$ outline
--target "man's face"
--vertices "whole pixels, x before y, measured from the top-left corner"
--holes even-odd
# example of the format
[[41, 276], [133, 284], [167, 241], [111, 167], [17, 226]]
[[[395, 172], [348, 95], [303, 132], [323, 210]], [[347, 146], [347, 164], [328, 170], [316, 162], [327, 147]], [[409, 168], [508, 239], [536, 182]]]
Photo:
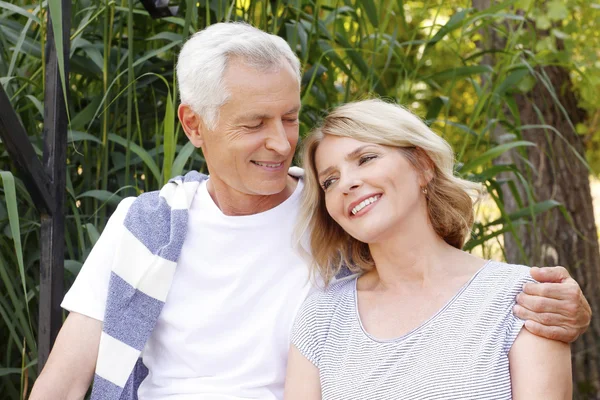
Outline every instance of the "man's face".
[[230, 95], [228, 102], [221, 107], [218, 123], [213, 131], [204, 129], [202, 133], [202, 148], [212, 180], [218, 180], [240, 193], [252, 195], [271, 195], [280, 193], [285, 189], [287, 181], [287, 171], [291, 164], [299, 135], [299, 126], [298, 115], [300, 108], [300, 95], [298, 82], [293, 70], [287, 62], [282, 61], [281, 66], [268, 71], [260, 71], [247, 66], [240, 60], [232, 60], [224, 75], [224, 83]]

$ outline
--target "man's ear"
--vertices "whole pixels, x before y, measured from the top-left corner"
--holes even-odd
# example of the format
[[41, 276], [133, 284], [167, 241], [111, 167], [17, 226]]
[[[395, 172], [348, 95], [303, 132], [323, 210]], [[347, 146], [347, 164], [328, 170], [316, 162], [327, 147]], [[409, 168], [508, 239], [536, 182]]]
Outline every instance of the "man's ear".
[[193, 145], [197, 148], [202, 148], [204, 136], [206, 133], [206, 128], [201, 117], [194, 112], [189, 105], [184, 104], [180, 104], [178, 108], [178, 116], [185, 134]]

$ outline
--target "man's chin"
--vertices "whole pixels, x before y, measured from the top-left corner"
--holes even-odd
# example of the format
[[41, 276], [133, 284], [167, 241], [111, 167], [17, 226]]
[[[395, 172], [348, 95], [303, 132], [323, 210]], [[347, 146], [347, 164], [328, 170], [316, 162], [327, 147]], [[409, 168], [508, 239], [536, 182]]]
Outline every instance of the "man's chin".
[[265, 196], [272, 196], [277, 195], [282, 193], [287, 190], [288, 184], [288, 178], [287, 174], [281, 179], [269, 181], [262, 181], [258, 183], [255, 187], [254, 193], [258, 195]]

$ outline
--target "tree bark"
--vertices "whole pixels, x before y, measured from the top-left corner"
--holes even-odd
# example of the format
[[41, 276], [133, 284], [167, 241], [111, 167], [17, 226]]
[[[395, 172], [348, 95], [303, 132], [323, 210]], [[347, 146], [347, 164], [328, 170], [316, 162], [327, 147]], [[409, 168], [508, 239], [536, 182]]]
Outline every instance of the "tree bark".
[[[585, 113], [577, 107], [577, 100], [571, 84], [568, 70], [557, 66], [545, 66], [535, 70], [547, 79], [548, 88], [540, 79], [528, 94], [514, 96], [520, 113], [520, 125], [549, 125], [557, 130], [531, 129], [522, 131], [522, 138], [537, 144], [527, 150], [528, 166], [518, 158], [516, 152], [508, 152], [493, 162], [497, 164], [513, 163], [518, 166], [523, 175], [531, 177], [530, 181], [536, 201], [552, 199], [563, 204], [571, 222], [558, 209], [554, 209], [536, 218], [530, 226], [518, 229], [518, 239], [507, 233], [504, 237], [504, 248], [507, 261], [513, 263], [529, 263], [542, 266], [561, 265], [567, 268], [580, 285], [595, 314], [588, 331], [572, 345], [574, 395], [576, 399], [600, 399], [600, 314], [600, 255], [589, 181], [590, 172], [578, 156], [585, 158], [584, 143], [572, 127], [585, 119]], [[498, 37], [492, 29], [487, 29], [482, 34], [481, 49], [504, 49], [504, 41]], [[518, 208], [516, 200], [504, 185], [504, 205], [508, 213]], [[493, 141], [500, 142], [505, 133], [503, 128], [498, 124], [491, 132]], [[474, 9], [483, 10], [490, 6], [491, 0], [473, 0]], [[496, 60], [487, 53], [481, 63], [493, 66]], [[526, 199], [524, 188], [517, 184], [522, 199]], [[525, 252], [524, 258], [515, 239], [521, 243]], [[510, 179], [515, 177], [501, 176], [500, 179]], [[540, 38], [544, 32], [537, 32]]]
[[[531, 229], [523, 230], [524, 236], [519, 238], [533, 265], [564, 265], [579, 283], [593, 310], [600, 310], [600, 254], [589, 181], [590, 172], [577, 155], [585, 158], [584, 143], [574, 130], [573, 125], [584, 120], [585, 114], [577, 106], [577, 101], [572, 88], [568, 71], [558, 66], [547, 66], [540, 70], [547, 78], [558, 102], [554, 100], [552, 94], [542, 82], [538, 81], [531, 92], [515, 97], [519, 108], [522, 125], [535, 125], [544, 124], [554, 127], [558, 132], [541, 129], [523, 130], [523, 138], [537, 144], [528, 150], [528, 160], [532, 166], [532, 184], [537, 200], [553, 199], [563, 204], [572, 221], [567, 220], [559, 210], [554, 209], [537, 218]], [[587, 332], [573, 344], [573, 377], [576, 390], [585, 398], [600, 399], [600, 317], [595, 315]], [[515, 254], [514, 248], [507, 254]], [[518, 258], [508, 262], [520, 262]], [[565, 109], [560, 109], [559, 104]]]

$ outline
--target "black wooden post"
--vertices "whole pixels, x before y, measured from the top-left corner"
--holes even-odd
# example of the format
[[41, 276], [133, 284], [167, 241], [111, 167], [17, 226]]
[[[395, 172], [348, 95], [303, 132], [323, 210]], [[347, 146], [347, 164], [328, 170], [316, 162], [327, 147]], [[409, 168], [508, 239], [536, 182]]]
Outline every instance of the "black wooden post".
[[174, 16], [177, 14], [179, 7], [177, 6], [169, 6], [170, 0], [141, 0], [141, 2], [144, 7], [148, 12], [152, 18], [157, 19], [161, 18]]
[[0, 84], [0, 138], [1, 138], [6, 150], [15, 164], [26, 187], [37, 209], [41, 213], [52, 213], [54, 209], [54, 199], [50, 191], [50, 182], [24, 128], [21, 123], [17, 114], [14, 110], [7, 94]]
[[[68, 123], [66, 105], [51, 20], [48, 12], [44, 109], [44, 141], [43, 162], [45, 171], [51, 182], [50, 188], [51, 194], [55, 201], [53, 213], [41, 213], [41, 243], [39, 317], [38, 344], [38, 371], [42, 371], [62, 323], [62, 312], [60, 306], [63, 294], [64, 248], [64, 200], [66, 180], [66, 147]], [[63, 51], [65, 67], [65, 88], [69, 89], [69, 64], [71, 0], [61, 0]]]

